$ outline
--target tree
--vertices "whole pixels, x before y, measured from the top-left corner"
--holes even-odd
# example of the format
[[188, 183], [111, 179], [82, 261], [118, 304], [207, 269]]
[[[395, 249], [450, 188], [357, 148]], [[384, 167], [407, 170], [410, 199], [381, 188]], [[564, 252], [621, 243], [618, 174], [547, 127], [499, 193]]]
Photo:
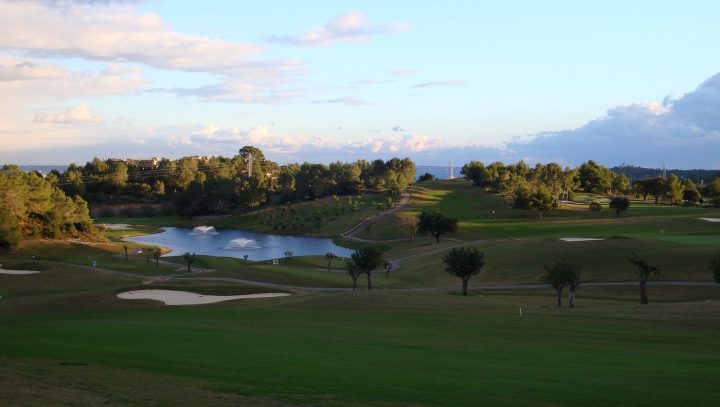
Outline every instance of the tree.
[[485, 263], [483, 258], [485, 254], [478, 249], [473, 247], [462, 247], [458, 248], [453, 248], [443, 256], [442, 260], [446, 265], [446, 272], [462, 279], [462, 284], [463, 296], [467, 295], [468, 280], [474, 275], [478, 274], [481, 268]]
[[421, 234], [430, 234], [436, 238], [436, 242], [439, 242], [441, 234], [454, 233], [457, 229], [457, 219], [444, 216], [444, 215], [436, 211], [431, 213], [424, 210], [418, 215], [417, 232]]
[[357, 280], [362, 273], [362, 271], [360, 270], [352, 259], [349, 259], [345, 261], [345, 266], [349, 276], [352, 278], [353, 282], [353, 288], [352, 286], [353, 291], [356, 289], [357, 285]]
[[21, 239], [21, 230], [17, 218], [6, 206], [3, 202], [0, 202], [0, 248], [5, 249], [10, 249], [19, 243]]
[[720, 177], [713, 180], [706, 188], [707, 194], [713, 201], [713, 203], [716, 207], [720, 207]]
[[716, 283], [720, 283], [720, 254], [717, 254], [710, 262], [710, 266], [713, 273], [714, 281], [715, 279]]
[[192, 255], [189, 251], [184, 253], [183, 253], [182, 257], [184, 258], [187, 263], [188, 272], [191, 272], [191, 264], [194, 260], [196, 255], [193, 252]]
[[683, 195], [682, 199], [688, 204], [697, 202], [701, 200], [702, 196], [699, 190], [692, 180], [686, 178], [683, 182]]
[[621, 212], [628, 209], [630, 205], [630, 201], [627, 197], [623, 196], [615, 196], [610, 199], [609, 206], [610, 208], [615, 210], [616, 214], [616, 217], [619, 217]]
[[512, 201], [511, 206], [513, 210], [519, 210], [524, 217], [526, 211], [530, 210], [532, 206], [533, 198], [533, 192], [528, 182], [520, 178], [512, 187], [511, 194]]
[[284, 262], [286, 265], [291, 258], [292, 258], [293, 254], [294, 254], [292, 250], [287, 249], [287, 250], [284, 251], [284, 255], [285, 257]]
[[160, 248], [156, 248], [152, 250], [152, 255], [156, 262], [156, 266], [160, 265], [159, 264], [159, 259], [162, 253], [161, 249]]
[[572, 309], [574, 305], [575, 290], [579, 284], [580, 278], [580, 272], [584, 266], [567, 258], [560, 258], [555, 260], [554, 265], [544, 265], [546, 273], [541, 279], [541, 282], [551, 285], [557, 292], [557, 306], [561, 307], [561, 300], [563, 288], [567, 286], [569, 290], [569, 305]]
[[654, 273], [658, 274], [660, 271], [660, 269], [648, 263], [643, 259], [637, 256], [637, 255], [634, 251], [633, 254], [628, 260], [632, 265], [636, 266], [638, 275], [640, 279], [639, 285], [640, 289], [640, 300], [641, 304], [648, 304], [647, 291], [647, 280], [649, 279], [650, 275]]
[[332, 261], [338, 256], [332, 252], [327, 252], [325, 256], [326, 256], [328, 270], [330, 270]]
[[671, 174], [668, 178], [666, 184], [666, 188], [665, 193], [666, 197], [670, 200], [670, 204], [673, 205], [682, 199], [684, 190], [684, 186], [680, 180], [675, 174]]
[[460, 173], [467, 179], [472, 181], [474, 186], [484, 186], [488, 183], [489, 174], [485, 167], [483, 163], [478, 161], [471, 161], [463, 166]]
[[351, 256], [352, 260], [359, 271], [367, 274], [368, 290], [372, 290], [372, 272], [379, 267], [383, 263], [382, 252], [373, 247], [367, 246], [357, 249]]
[[418, 230], [418, 223], [415, 217], [409, 216], [403, 216], [399, 218], [400, 224], [400, 228], [409, 234], [410, 240], [414, 240], [414, 237]]
[[553, 209], [556, 205], [556, 199], [553, 195], [548, 188], [541, 184], [537, 186], [536, 190], [531, 194], [530, 199], [530, 205], [533, 209], [538, 211], [541, 218], [545, 214]]

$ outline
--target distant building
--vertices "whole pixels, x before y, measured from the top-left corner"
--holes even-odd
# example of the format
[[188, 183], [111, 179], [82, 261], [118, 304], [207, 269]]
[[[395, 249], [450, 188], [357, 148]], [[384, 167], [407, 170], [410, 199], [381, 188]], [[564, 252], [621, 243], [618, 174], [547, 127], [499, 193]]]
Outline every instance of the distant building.
[[138, 161], [138, 168], [141, 170], [148, 170], [157, 169], [159, 165], [160, 160], [156, 157], [154, 157], [150, 159], [142, 159]]

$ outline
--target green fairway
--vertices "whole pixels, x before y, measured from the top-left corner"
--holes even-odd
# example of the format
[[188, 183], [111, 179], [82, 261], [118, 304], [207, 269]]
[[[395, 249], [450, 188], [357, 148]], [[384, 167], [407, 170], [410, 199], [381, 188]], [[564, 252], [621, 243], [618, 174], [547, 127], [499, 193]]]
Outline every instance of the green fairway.
[[[208, 391], [274, 398], [284, 402], [342, 405], [392, 404], [415, 405], [544, 405], [551, 404], [592, 405], [625, 404], [642, 405], [713, 404], [716, 393], [713, 376], [720, 359], [716, 344], [720, 337], [719, 302], [657, 305], [650, 309], [620, 301], [587, 300], [583, 307], [571, 311], [546, 307], [553, 299], [510, 295], [462, 297], [445, 294], [374, 292], [315, 294], [263, 302], [194, 307], [170, 307], [129, 310], [99, 312], [63, 313], [17, 317], [4, 315], [0, 320], [4, 333], [2, 356], [10, 365], [28, 360], [43, 361], [47, 365], [72, 364], [123, 369], [125, 376], [158, 375], [196, 383]], [[518, 306], [524, 306], [524, 317], [518, 315]]]

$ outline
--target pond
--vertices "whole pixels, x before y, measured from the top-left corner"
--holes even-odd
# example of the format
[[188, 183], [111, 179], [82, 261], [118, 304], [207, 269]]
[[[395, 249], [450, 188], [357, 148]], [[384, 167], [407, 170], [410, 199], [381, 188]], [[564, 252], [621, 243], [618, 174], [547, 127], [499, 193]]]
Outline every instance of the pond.
[[354, 251], [335, 245], [331, 239], [296, 236], [290, 236], [268, 235], [241, 230], [218, 230], [210, 226], [200, 226], [192, 228], [165, 227], [161, 233], [128, 238], [124, 240], [140, 243], [156, 245], [172, 249], [169, 255], [178, 256], [185, 252], [222, 257], [244, 258], [247, 254], [249, 260], [257, 261], [283, 258], [286, 250], [292, 251], [294, 256], [323, 255], [330, 251], [340, 257], [349, 257]]

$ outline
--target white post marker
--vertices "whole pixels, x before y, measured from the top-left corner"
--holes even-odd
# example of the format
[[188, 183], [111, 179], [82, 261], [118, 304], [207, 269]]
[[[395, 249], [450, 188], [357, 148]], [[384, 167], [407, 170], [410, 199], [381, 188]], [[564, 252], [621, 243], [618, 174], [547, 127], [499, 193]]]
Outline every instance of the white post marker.
[[523, 316], [523, 314], [521, 306], [519, 309], [519, 313], [522, 318]]

